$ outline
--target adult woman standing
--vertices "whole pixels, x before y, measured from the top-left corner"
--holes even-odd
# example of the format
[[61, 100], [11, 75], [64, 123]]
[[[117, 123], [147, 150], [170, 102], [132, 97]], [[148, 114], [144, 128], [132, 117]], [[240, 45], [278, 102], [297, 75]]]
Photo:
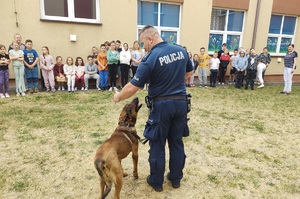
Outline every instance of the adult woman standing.
[[286, 54], [284, 58], [284, 89], [279, 93], [288, 95], [291, 93], [292, 85], [292, 79], [294, 72], [296, 68], [296, 60], [298, 56], [297, 52], [295, 51], [294, 50], [294, 44], [289, 44], [288, 48], [288, 52]]
[[110, 50], [107, 51], [108, 69], [109, 69], [110, 81], [111, 86], [109, 90], [110, 91], [112, 91], [114, 88], [114, 91], [116, 91], [118, 90], [116, 86], [116, 81], [117, 69], [118, 63], [120, 59], [120, 55], [118, 51], [116, 49], [115, 41], [112, 41], [111, 43]]
[[143, 57], [143, 54], [141, 48], [140, 50], [140, 45], [138, 41], [134, 41], [133, 46], [131, 53], [132, 67], [132, 72], [133, 76], [132, 74], [133, 78], [135, 74], [138, 66], [140, 63]]
[[270, 63], [271, 62], [271, 58], [269, 52], [268, 54], [268, 49], [266, 46], [263, 50], [263, 52], [258, 56], [257, 61], [260, 63], [257, 66], [257, 77], [259, 80], [260, 86], [257, 87], [259, 88], [263, 88], [264, 86], [264, 72]]
[[120, 61], [121, 77], [121, 83], [123, 88], [127, 83], [128, 81], [129, 68], [130, 68], [131, 53], [128, 47], [128, 44], [124, 42], [122, 51], [120, 53]]
[[19, 45], [19, 50], [25, 50], [26, 48], [25, 44], [23, 43], [22, 42], [22, 36], [18, 33], [17, 32], [14, 36], [14, 41], [13, 40], [12, 44], [9, 45], [8, 50], [9, 51], [14, 48], [13, 46], [13, 42], [15, 42]]

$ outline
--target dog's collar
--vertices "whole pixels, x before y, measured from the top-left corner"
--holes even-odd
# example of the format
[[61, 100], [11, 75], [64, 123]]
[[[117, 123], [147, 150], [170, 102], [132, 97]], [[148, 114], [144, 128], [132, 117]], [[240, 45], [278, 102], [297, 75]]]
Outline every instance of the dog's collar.
[[118, 125], [123, 126], [130, 127], [134, 127], [134, 125], [123, 122], [119, 122]]
[[[145, 138], [141, 139], [137, 134], [132, 131], [129, 131], [130, 133], [131, 134], [139, 141], [143, 144], [147, 143], [148, 139]], [[134, 127], [134, 125], [131, 125], [127, 123], [123, 122], [121, 122], [117, 123], [121, 126], [130, 127]]]

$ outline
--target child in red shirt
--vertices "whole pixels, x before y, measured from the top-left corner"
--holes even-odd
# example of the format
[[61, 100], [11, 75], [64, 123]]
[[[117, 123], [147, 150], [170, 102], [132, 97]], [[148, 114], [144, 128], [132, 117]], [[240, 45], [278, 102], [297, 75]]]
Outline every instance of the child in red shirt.
[[220, 60], [219, 76], [219, 84], [225, 84], [225, 77], [227, 69], [227, 67], [230, 61], [230, 57], [229, 54], [228, 49], [225, 49], [223, 54], [221, 55]]

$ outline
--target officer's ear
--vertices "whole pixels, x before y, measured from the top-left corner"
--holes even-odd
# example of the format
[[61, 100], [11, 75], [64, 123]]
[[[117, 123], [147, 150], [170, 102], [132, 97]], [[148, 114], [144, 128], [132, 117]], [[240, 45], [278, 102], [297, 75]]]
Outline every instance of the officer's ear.
[[151, 36], [147, 36], [147, 39], [150, 41], [148, 43], [152, 44], [153, 40], [153, 37]]

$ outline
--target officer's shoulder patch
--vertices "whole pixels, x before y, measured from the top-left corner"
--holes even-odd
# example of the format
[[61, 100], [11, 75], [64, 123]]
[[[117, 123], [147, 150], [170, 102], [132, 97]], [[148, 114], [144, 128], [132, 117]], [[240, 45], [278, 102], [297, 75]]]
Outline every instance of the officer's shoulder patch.
[[151, 54], [153, 52], [151, 51], [147, 53], [142, 59], [142, 61], [146, 61]]

